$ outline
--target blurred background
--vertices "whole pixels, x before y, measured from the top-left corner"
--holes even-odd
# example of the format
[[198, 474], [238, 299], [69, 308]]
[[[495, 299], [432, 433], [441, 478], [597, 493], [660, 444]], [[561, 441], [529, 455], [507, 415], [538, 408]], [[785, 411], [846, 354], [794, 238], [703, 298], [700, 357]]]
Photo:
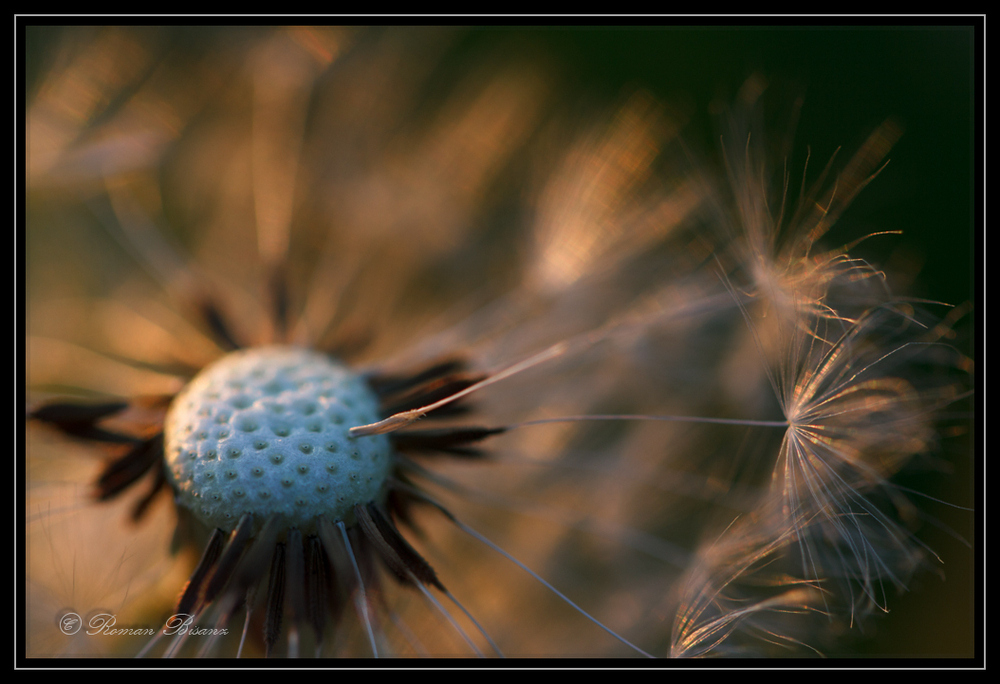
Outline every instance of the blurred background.
[[[976, 205], [981, 128], [981, 55], [976, 52], [973, 30], [969, 26], [827, 27], [599, 28], [524, 31], [484, 30], [470, 32], [468, 46], [495, 41], [541, 41], [555, 53], [578, 87], [609, 99], [629, 86], [640, 85], [671, 105], [687, 107], [692, 117], [682, 136], [698, 149], [719, 152], [718, 102], [728, 102], [750, 74], [763, 74], [769, 82], [803, 97], [803, 106], [794, 139], [791, 169], [798, 172], [806, 145], [812, 148], [817, 169], [839, 145], [849, 155], [880, 122], [891, 116], [902, 125], [903, 135], [889, 154], [890, 164], [858, 197], [824, 241], [828, 245], [845, 244], [869, 232], [899, 230], [903, 235], [871, 239], [851, 250], [908, 282], [896, 284], [909, 295], [956, 305], [976, 301], [983, 235]], [[948, 580], [923, 575], [910, 593], [898, 598], [888, 615], [869, 624], [873, 640], [857, 644], [858, 654], [896, 654], [909, 656], [972, 655], [973, 553], [945, 529], [927, 529], [926, 544], [946, 559], [942, 568]], [[965, 506], [974, 505], [973, 476], [979, 466], [969, 441], [950, 441], [952, 472], [915, 478], [906, 485], [937, 499]], [[971, 540], [970, 513], [938, 506], [935, 511], [944, 526]], [[968, 317], [962, 324], [959, 342], [971, 356], [978, 336]], [[912, 626], [933, 615], [938, 629], [917, 634]], [[912, 281], [890, 268], [894, 265], [916, 276]]]
[[[436, 69], [440, 83], [453, 83], [470, 63], [511, 58], [542, 61], [557, 75], [552, 81], [583, 110], [617, 100], [640, 88], [665, 103], [684, 125], [680, 133], [695, 162], [722, 167], [719, 140], [726, 108], [748, 77], [760, 73], [790, 104], [802, 97], [788, 164], [793, 176], [803, 167], [807, 145], [818, 170], [840, 145], [849, 156], [889, 116], [901, 125], [904, 134], [890, 153], [890, 164], [854, 202], [824, 241], [837, 246], [877, 231], [902, 231], [902, 235], [871, 238], [851, 251], [886, 269], [893, 288], [914, 297], [952, 304], [977, 304], [974, 253], [982, 238], [975, 217], [977, 77], [981, 65], [970, 26], [853, 27], [684, 27], [477, 28], [456, 31]], [[972, 513], [931, 503], [933, 520], [921, 538], [942, 557], [946, 582], [928, 572], [918, 577], [911, 592], [892, 601], [890, 614], [867, 625], [866, 637], [845, 653], [911, 656], [972, 656], [973, 553], [960, 539], [972, 540]], [[973, 506], [972, 476], [976, 469], [969, 437], [946, 440], [943, 458], [954, 472], [916, 475], [903, 484], [932, 498], [966, 507]], [[26, 32], [26, 87], [29, 106], [40, 84], [63, 63], [67, 48], [96, 28], [29, 26]], [[227, 29], [184, 28], [149, 32], [162, 48], [197, 55], [201, 47], [225, 42]], [[973, 315], [958, 324], [954, 343], [975, 359]], [[936, 629], [913, 630], [913, 624], [927, 625], [930, 618]]]

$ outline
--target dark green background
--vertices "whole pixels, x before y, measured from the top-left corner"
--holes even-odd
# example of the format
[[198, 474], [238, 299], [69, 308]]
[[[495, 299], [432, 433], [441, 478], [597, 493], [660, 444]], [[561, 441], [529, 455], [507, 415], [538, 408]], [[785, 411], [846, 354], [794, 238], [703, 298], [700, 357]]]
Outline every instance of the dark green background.
[[469, 44], [497, 43], [515, 50], [539, 43], [551, 49], [577, 86], [609, 99], [637, 85], [671, 103], [681, 102], [692, 111], [692, 122], [684, 134], [702, 148], [718, 148], [717, 125], [709, 113], [712, 102], [731, 100], [747, 77], [757, 72], [782, 89], [801, 89], [805, 102], [795, 138], [797, 149], [810, 145], [817, 160], [825, 160], [840, 145], [847, 156], [888, 116], [902, 123], [905, 133], [890, 155], [891, 164], [871, 188], [860, 195], [846, 218], [887, 230], [904, 230], [904, 238], [864, 248], [883, 253], [903, 245], [925, 258], [919, 295], [958, 304], [970, 298], [973, 286], [972, 238], [980, 233], [973, 228], [974, 133], [977, 56], [971, 27], [873, 27], [744, 27], [481, 29], [469, 33]]

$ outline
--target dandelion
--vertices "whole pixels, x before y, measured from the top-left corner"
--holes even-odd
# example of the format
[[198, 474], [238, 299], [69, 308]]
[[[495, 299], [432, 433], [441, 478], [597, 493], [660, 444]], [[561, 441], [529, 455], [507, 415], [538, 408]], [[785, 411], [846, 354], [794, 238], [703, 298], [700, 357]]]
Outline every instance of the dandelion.
[[[456, 74], [449, 59], [461, 37], [443, 30], [284, 29], [188, 31], [106, 29], [68, 33], [29, 103], [29, 252], [28, 655], [255, 656], [617, 656], [796, 655], [826, 653], [934, 557], [912, 531], [915, 505], [893, 478], [938, 441], [936, 415], [968, 395], [952, 373], [968, 362], [942, 342], [951, 328], [892, 295], [882, 272], [843, 249], [822, 248], [831, 226], [881, 167], [896, 131], [882, 126], [844, 168], [832, 164], [785, 219], [788, 178], [775, 199], [757, 134], [724, 137], [731, 196], [680, 152], [684, 118], [641, 90], [586, 118], [564, 110], [554, 97], [554, 72], [522, 58], [472, 62]], [[740, 97], [745, 112], [759, 111], [760, 80], [751, 80]], [[79, 618], [80, 631], [62, 630], [64, 616]]]

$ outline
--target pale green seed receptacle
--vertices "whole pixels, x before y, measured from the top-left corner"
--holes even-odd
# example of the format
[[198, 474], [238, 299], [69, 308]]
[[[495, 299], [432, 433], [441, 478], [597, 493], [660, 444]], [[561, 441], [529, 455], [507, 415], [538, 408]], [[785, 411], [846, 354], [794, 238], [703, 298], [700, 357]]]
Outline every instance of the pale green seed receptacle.
[[331, 521], [353, 522], [353, 506], [381, 500], [392, 465], [392, 449], [387, 436], [351, 438], [348, 429], [380, 420], [377, 398], [361, 377], [323, 354], [289, 346], [271, 346], [233, 352], [203, 370], [174, 400], [167, 416], [164, 433], [167, 474], [179, 503], [207, 525], [231, 532], [244, 513], [252, 513], [257, 528], [272, 515], [282, 515], [287, 525], [311, 532], [319, 515]]

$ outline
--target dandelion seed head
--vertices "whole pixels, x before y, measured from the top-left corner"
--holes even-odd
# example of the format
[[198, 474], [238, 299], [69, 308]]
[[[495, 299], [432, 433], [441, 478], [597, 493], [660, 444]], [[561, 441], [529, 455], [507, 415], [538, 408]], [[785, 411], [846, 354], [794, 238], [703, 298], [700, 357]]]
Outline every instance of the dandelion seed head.
[[[933, 552], [922, 545], [915, 508], [895, 478], [941, 439], [936, 413], [955, 398], [921, 373], [944, 365], [933, 358], [951, 323], [924, 329], [922, 312], [894, 296], [882, 271], [840, 244], [895, 224], [829, 233], [855, 196], [881, 169], [898, 132], [885, 125], [857, 152], [829, 162], [831, 147], [803, 136], [794, 146], [817, 145], [813, 163], [791, 156], [791, 126], [763, 111], [764, 81], [749, 80], [724, 142], [725, 167], [692, 166], [694, 110], [640, 82], [608, 109], [585, 106], [530, 54], [477, 63], [461, 35], [445, 30], [276, 29], [189, 34], [111, 29], [95, 32], [41, 81], [29, 109], [31, 202], [30, 362], [29, 587], [32, 654], [352, 656], [465, 655], [795, 655], [828, 652], [874, 608], [884, 609]], [[182, 606], [203, 623], [231, 628], [227, 640], [127, 644], [59, 634], [52, 617], [65, 607], [112, 610], [125, 622], [155, 625]], [[784, 149], [768, 146], [768, 133], [784, 136]]]
[[290, 525], [311, 533], [317, 516], [353, 522], [353, 506], [384, 499], [382, 490], [392, 466], [392, 453], [387, 436], [351, 439], [347, 431], [350, 425], [378, 420], [378, 400], [359, 377], [322, 354], [298, 348], [271, 346], [235, 352], [204, 369], [175, 399], [164, 423], [166, 468], [178, 502], [209, 527], [232, 531], [243, 514], [252, 513], [258, 522], [279, 514]]

